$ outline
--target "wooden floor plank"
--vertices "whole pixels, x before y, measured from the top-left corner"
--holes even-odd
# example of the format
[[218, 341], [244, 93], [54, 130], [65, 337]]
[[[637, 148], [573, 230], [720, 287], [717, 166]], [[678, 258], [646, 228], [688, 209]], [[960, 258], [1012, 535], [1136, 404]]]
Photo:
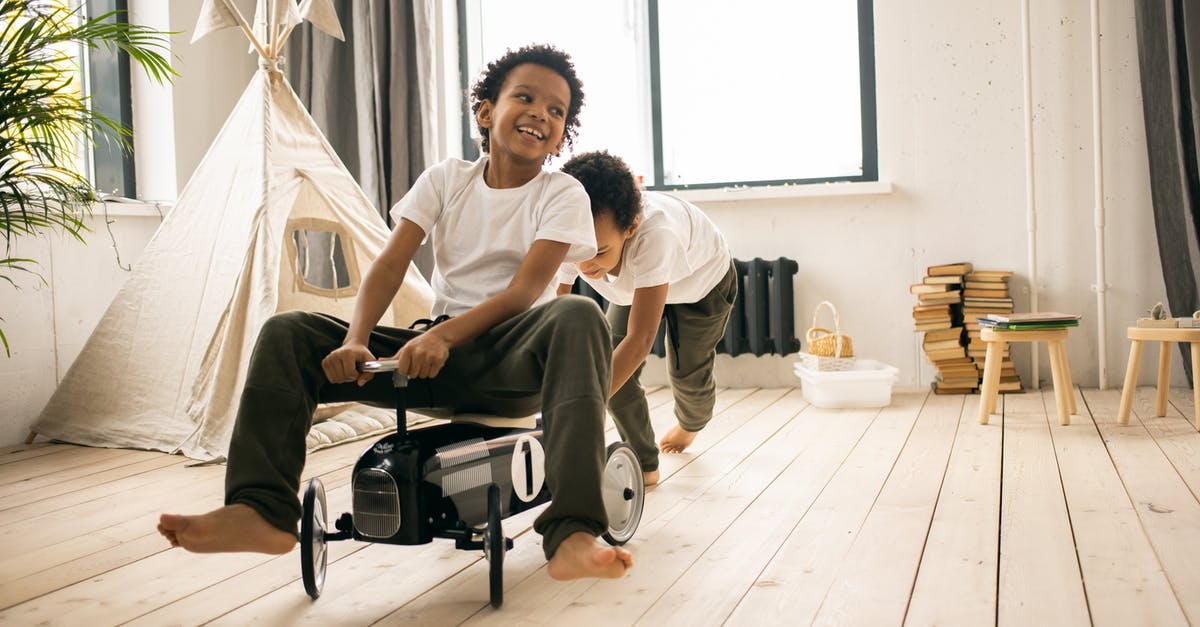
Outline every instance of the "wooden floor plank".
[[743, 594], [749, 589], [841, 465], [878, 413], [872, 410], [830, 410], [810, 407], [792, 420], [815, 435], [806, 439], [796, 438], [796, 455], [789, 465], [703, 552], [665, 591], [637, 621], [641, 624], [651, 625], [670, 624], [696, 625], [719, 622], [731, 613]]
[[0, 448], [0, 465], [21, 461], [35, 457], [64, 452], [73, 447], [63, 444], [46, 441], [29, 444], [21, 444]]
[[[1170, 394], [1171, 402], [1164, 417], [1155, 417], [1153, 409], [1153, 388], [1138, 389], [1134, 402], [1138, 408], [1135, 414], [1154, 439], [1195, 497], [1200, 498], [1200, 433], [1195, 430], [1191, 412], [1191, 390], [1186, 388], [1173, 389]], [[1180, 398], [1187, 399], [1184, 403]]]
[[[1127, 426], [1118, 425], [1116, 420], [1120, 390], [1091, 391], [1086, 394], [1090, 411], [1099, 429], [1128, 496], [1189, 623], [1200, 624], [1200, 505], [1140, 420], [1145, 403], [1134, 403], [1134, 415]], [[1138, 396], [1145, 394], [1139, 389]]]
[[123, 492], [155, 482], [158, 476], [155, 471], [171, 466], [183, 466], [192, 461], [177, 455], [157, 454], [144, 460], [93, 473], [58, 483], [49, 488], [24, 493], [15, 497], [0, 500], [0, 531], [6, 525], [108, 495]]
[[1005, 396], [1000, 529], [1000, 560], [997, 614], [997, 625], [1027, 626], [1032, 624], [1087, 625], [1090, 619], [1054, 450], [1047, 420], [1057, 421], [1055, 405], [1046, 406], [1039, 392]]
[[[125, 507], [107, 497], [99, 512], [90, 503], [35, 518], [31, 527], [15, 526], [27, 541], [5, 547], [0, 553], [0, 608], [7, 607], [112, 570], [166, 550], [169, 546], [154, 530], [158, 514], [164, 511], [195, 512], [218, 506], [222, 501], [224, 468], [220, 465], [188, 468], [176, 466], [159, 470], [160, 477], [174, 477], [139, 495], [142, 500], [137, 506]], [[350, 469], [362, 448], [354, 442], [343, 446], [324, 449], [309, 456], [304, 477], [321, 475], [331, 489], [348, 482]], [[72, 533], [72, 528], [89, 529], [75, 522], [82, 519], [96, 524], [96, 517], [108, 522], [108, 526]]]
[[882, 410], [828, 484], [730, 615], [728, 623], [736, 625], [787, 624], [808, 624], [813, 620], [826, 593], [841, 569], [843, 562], [901, 451], [918, 417], [920, 403], [906, 402], [908, 397], [901, 397], [901, 402]]
[[29, 491], [47, 489], [58, 483], [162, 455], [157, 452], [99, 448], [72, 447], [76, 449], [63, 454], [46, 455], [0, 466], [0, 500], [6, 500]]
[[903, 621], [957, 430], [963, 417], [964, 397], [929, 394], [911, 434], [844, 562], [844, 566], [825, 597], [814, 621], [818, 625], [900, 625]]
[[[1071, 521], [1078, 558], [1093, 624], [1099, 627], [1141, 624], [1158, 625], [1187, 625], [1186, 620], [1137, 517], [1087, 407], [1087, 399], [1076, 390], [1076, 405], [1081, 410], [1069, 426], [1061, 426], [1055, 419], [1049, 422]], [[1054, 403], [1052, 392], [1043, 391], [1043, 401], [1048, 408]]]
[[[530, 619], [574, 625], [585, 622], [603, 608], [606, 618], [616, 624], [632, 624], [699, 556], [728, 526], [760, 492], [776, 478], [802, 449], [797, 444], [822, 434], [822, 424], [792, 419], [807, 406], [797, 389], [762, 411], [743, 427], [682, 472], [656, 496], [670, 498], [667, 491], [681, 486], [693, 495], [676, 501], [677, 505], [639, 528], [636, 550], [637, 566], [622, 580], [587, 582], [578, 595], [556, 594], [551, 601], [522, 597], [514, 606]], [[494, 614], [479, 623], [505, 621], [501, 614]], [[612, 602], [614, 598], [621, 598], [619, 605]]]
[[966, 397], [957, 433], [922, 556], [905, 621], [909, 625], [993, 625], [995, 621], [998, 551], [1003, 420], [994, 420], [987, 425], [979, 425], [977, 420], [980, 395]]

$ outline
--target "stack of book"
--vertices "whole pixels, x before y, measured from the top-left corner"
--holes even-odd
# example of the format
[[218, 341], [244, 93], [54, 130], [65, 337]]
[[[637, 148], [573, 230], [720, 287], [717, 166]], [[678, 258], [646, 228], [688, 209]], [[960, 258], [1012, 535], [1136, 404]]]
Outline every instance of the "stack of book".
[[[977, 319], [985, 316], [1010, 314], [1013, 310], [1013, 301], [1007, 284], [1013, 272], [1000, 270], [973, 270], [964, 277], [963, 294], [963, 313], [968, 341], [967, 354], [982, 373], [986, 352], [986, 345], [980, 338], [981, 326]], [[1006, 346], [1003, 355], [1000, 392], [1016, 392], [1021, 390], [1021, 384]]]
[[979, 388], [979, 369], [967, 355], [963, 339], [963, 317], [962, 292], [965, 276], [972, 271], [972, 265], [967, 262], [930, 266], [922, 282], [911, 286], [909, 292], [917, 296], [917, 304], [913, 309], [914, 327], [917, 332], [924, 332], [922, 347], [927, 359], [932, 363], [937, 371], [932, 387], [935, 392], [945, 394], [970, 393]]
[[1079, 326], [1080, 315], [1074, 314], [1067, 314], [1056, 312], [1032, 312], [1024, 313], [988, 314], [977, 319], [978, 323], [983, 326], [1004, 330], [1056, 330]]

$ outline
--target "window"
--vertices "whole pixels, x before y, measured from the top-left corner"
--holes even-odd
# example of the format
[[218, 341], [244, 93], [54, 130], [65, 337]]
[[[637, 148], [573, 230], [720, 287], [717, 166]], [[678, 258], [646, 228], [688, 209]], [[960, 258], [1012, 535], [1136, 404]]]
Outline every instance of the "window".
[[[84, 51], [85, 56], [86, 92], [90, 98], [92, 109], [128, 128], [132, 128], [130, 62], [127, 53], [102, 46]], [[92, 180], [99, 193], [132, 198], [136, 196], [133, 154], [123, 148], [118, 138], [108, 136], [106, 132], [99, 132], [95, 138], [91, 150]], [[115, 18], [121, 22], [127, 21], [127, 0], [88, 0], [83, 7], [84, 17], [100, 16], [112, 11], [120, 11]]]
[[[549, 43], [571, 54], [587, 95], [574, 152], [605, 149], [622, 157], [651, 189], [697, 188], [878, 180], [875, 110], [872, 0], [622, 0], [459, 0], [461, 64], [464, 91], [476, 80], [485, 63], [528, 43]], [[475, 157], [477, 133], [468, 106], [464, 104], [464, 154]]]
[[290, 221], [287, 228], [290, 235], [286, 242], [298, 289], [317, 294], [336, 297], [353, 295], [359, 278], [352, 247], [353, 241], [345, 238], [339, 225], [331, 221], [310, 218]]

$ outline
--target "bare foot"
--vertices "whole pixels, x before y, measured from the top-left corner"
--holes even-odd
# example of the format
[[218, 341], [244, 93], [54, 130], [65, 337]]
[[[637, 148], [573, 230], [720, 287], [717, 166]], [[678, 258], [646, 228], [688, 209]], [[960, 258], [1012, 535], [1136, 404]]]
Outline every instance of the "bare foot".
[[693, 442], [698, 432], [690, 432], [683, 429], [677, 424], [670, 428], [660, 441], [659, 447], [662, 452], [671, 453], [681, 453]]
[[583, 578], [620, 578], [634, 565], [631, 553], [619, 547], [613, 547], [600, 544], [597, 538], [585, 532], [577, 532], [572, 534], [561, 543], [548, 563], [547, 572], [553, 580], [569, 580]]
[[659, 482], [660, 474], [658, 469], [651, 471], [643, 471], [644, 486], [648, 487], [655, 485]]
[[289, 552], [297, 542], [296, 537], [269, 524], [254, 509], [242, 504], [234, 504], [200, 515], [188, 515], [162, 514], [157, 529], [174, 547], [181, 547], [196, 553], [233, 552], [255, 552], [273, 554], [283, 554]]

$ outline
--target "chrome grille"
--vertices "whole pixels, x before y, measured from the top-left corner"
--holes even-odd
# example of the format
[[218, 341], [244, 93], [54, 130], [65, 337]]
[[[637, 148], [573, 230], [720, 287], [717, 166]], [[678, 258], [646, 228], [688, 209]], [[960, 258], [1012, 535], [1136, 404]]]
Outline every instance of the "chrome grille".
[[399, 499], [397, 486], [391, 475], [379, 469], [365, 469], [355, 475], [353, 485], [353, 522], [358, 533], [366, 537], [379, 538], [389, 538], [396, 534], [401, 524]]

